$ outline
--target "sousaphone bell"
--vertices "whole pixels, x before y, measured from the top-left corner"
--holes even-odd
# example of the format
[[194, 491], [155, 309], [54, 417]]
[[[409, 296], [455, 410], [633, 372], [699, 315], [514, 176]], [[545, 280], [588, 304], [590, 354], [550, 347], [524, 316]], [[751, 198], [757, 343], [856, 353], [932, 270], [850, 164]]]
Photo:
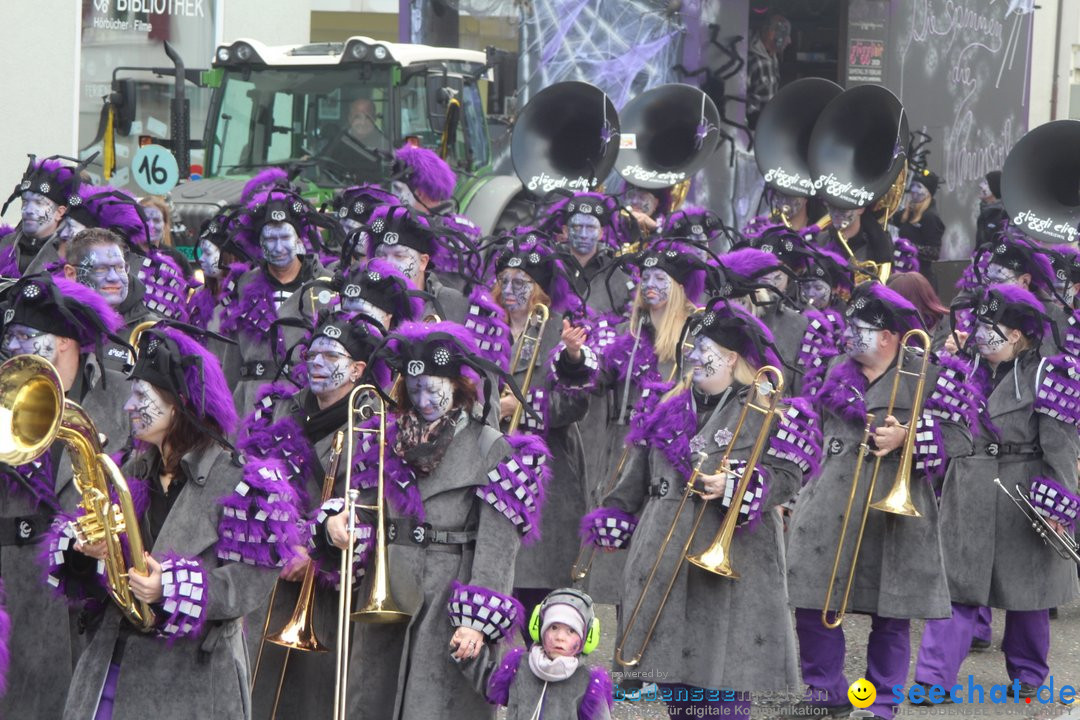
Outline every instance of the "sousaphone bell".
[[1011, 150], [1004, 164], [1001, 183], [1002, 201], [1014, 225], [1030, 236], [1050, 244], [1077, 241], [1080, 222], [1080, 120], [1058, 120], [1036, 127], [1021, 138]]

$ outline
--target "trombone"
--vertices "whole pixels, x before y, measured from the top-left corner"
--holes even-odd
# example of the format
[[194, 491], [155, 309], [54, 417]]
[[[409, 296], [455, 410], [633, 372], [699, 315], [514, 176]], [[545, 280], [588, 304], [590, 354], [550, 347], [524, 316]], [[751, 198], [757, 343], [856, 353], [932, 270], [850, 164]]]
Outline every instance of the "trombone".
[[[335, 720], [346, 720], [346, 709], [351, 621], [378, 623], [392, 623], [407, 621], [411, 614], [402, 610], [394, 599], [389, 586], [387, 543], [385, 529], [385, 498], [386, 404], [375, 385], [363, 384], [353, 389], [348, 398], [349, 413], [347, 431], [345, 512], [348, 536], [347, 547], [341, 552], [340, 577], [341, 586], [337, 620], [338, 644], [335, 665], [335, 695], [333, 716]], [[375, 529], [376, 538], [372, 580], [367, 602], [359, 610], [352, 610], [353, 578], [353, 567], [355, 556], [356, 527], [354, 514], [357, 509], [373, 510], [376, 514]], [[359, 490], [352, 487], [353, 458], [357, 435], [374, 435], [379, 451], [376, 505], [359, 505]], [[365, 420], [378, 416], [378, 426], [372, 429], [359, 427], [356, 419]], [[372, 404], [367, 403], [368, 395]]]
[[[306, 566], [296, 605], [284, 627], [272, 635], [268, 632], [275, 599], [282, 580], [278, 580], [271, 595], [251, 684], [252, 691], [257, 681], [265, 646], [269, 642], [286, 648], [270, 716], [272, 720], [276, 718], [291, 651], [312, 652], [322, 653], [329, 649], [317, 638], [314, 627], [315, 565], [309, 560]], [[321, 492], [320, 505], [331, 498], [338, 469], [344, 440], [344, 431], [339, 431], [334, 437], [327, 471]]]
[[[550, 314], [549, 309], [546, 304], [538, 303], [532, 309], [526, 325], [519, 338], [518, 343], [512, 358], [509, 370], [511, 375], [516, 373], [526, 344], [531, 341], [532, 345], [525, 376], [520, 389], [523, 397], [528, 393], [541, 350], [541, 342]], [[515, 434], [523, 417], [524, 407], [519, 402], [512, 413], [506, 433], [510, 435]]]
[[995, 478], [994, 482], [1014, 503], [1025, 516], [1038, 536], [1061, 557], [1074, 562], [1080, 565], [1080, 544], [1070, 535], [1061, 533], [1048, 522], [1045, 517], [1036, 510], [1022, 491], [1019, 485], [1015, 486], [1016, 495], [1009, 491], [1001, 482], [999, 478]]
[[[834, 591], [845, 540], [864, 461], [869, 450], [869, 438], [875, 416], [868, 413], [862, 437], [833, 565], [826, 591], [822, 612], [822, 623], [831, 630], [842, 625], [854, 581], [858, 559], [870, 508], [907, 517], [922, 517], [911, 500], [911, 475], [913, 467], [916, 426], [922, 412], [923, 398], [931, 353], [931, 338], [923, 330], [913, 329], [904, 334], [901, 340], [886, 417], [893, 415], [902, 375], [917, 378], [907, 431], [893, 485], [886, 497], [876, 503], [872, 501], [883, 457], [876, 458], [867, 491], [866, 502], [863, 507], [850, 568], [841, 602], [832, 620], [828, 618], [830, 602]], [[906, 351], [923, 355], [918, 372], [903, 369]], [[917, 341], [917, 345], [909, 346], [909, 341]]]
[[783, 387], [782, 371], [773, 366], [765, 365], [757, 371], [752, 385], [758, 393], [769, 397], [768, 406], [759, 405], [752, 397], [747, 399], [740, 413], [737, 425], [720, 461], [719, 468], [726, 468], [732, 451], [751, 411], [762, 413], [765, 417], [731, 505], [726, 512], [720, 531], [707, 551], [690, 557], [689, 551], [708, 506], [708, 501], [701, 502], [690, 531], [681, 549], [655, 613], [637, 652], [631, 658], [626, 656], [626, 643], [638, 621], [644, 602], [679, 523], [685, 505], [692, 494], [704, 495], [694, 487], [707, 456], [698, 452], [698, 460], [689, 479], [671, 524], [623, 632], [623, 637], [615, 651], [615, 661], [625, 667], [633, 667], [639, 664], [650, 641], [685, 561], [690, 560], [694, 565], [732, 579], [737, 579], [738, 575], [730, 567], [730, 535], [733, 535], [739, 512], [739, 504], [766, 443]]

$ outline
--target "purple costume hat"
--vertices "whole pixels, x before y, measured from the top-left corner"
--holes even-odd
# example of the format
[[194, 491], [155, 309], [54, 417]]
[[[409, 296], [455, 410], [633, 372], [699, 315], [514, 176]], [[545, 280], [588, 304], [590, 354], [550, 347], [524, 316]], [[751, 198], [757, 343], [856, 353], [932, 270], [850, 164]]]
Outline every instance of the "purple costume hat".
[[399, 199], [390, 192], [378, 185], [369, 183], [345, 188], [335, 195], [332, 204], [333, 211], [339, 220], [351, 219], [363, 224], [367, 224], [371, 214], [376, 208], [382, 205], [396, 206], [401, 204]]
[[1031, 274], [1031, 287], [1037, 291], [1052, 294], [1055, 290], [1055, 274], [1048, 250], [1029, 238], [1012, 225], [1006, 225], [992, 240], [976, 249], [973, 259], [973, 265], [978, 283], [985, 284], [985, 280], [982, 276], [986, 264], [996, 264], [1020, 274]]
[[854, 288], [854, 275], [847, 260], [836, 253], [829, 250], [818, 248], [813, 248], [806, 270], [802, 278], [813, 278], [825, 281], [835, 290], [848, 297]]
[[844, 312], [847, 321], [858, 320], [878, 330], [887, 330], [901, 335], [913, 329], [924, 329], [918, 309], [898, 293], [876, 281], [868, 281], [857, 286], [852, 293], [848, 306]]
[[[713, 274], [712, 279], [715, 285], [715, 294], [721, 297], [733, 298], [750, 296], [755, 305], [759, 302], [755, 296], [755, 290], [763, 290], [794, 306], [795, 300], [778, 292], [775, 287], [762, 279], [773, 272], [782, 272], [796, 279], [793, 271], [781, 261], [778, 256], [749, 246], [719, 256], [719, 272]], [[770, 304], [776, 301], [770, 298], [767, 302]]]
[[257, 196], [261, 196], [270, 190], [277, 189], [293, 192], [298, 190], [291, 185], [288, 172], [282, 168], [271, 167], [263, 169], [246, 182], [241, 192], [240, 203], [246, 205], [252, 202]]
[[766, 365], [783, 368], [771, 331], [756, 318], [743, 308], [731, 303], [726, 298], [715, 298], [708, 301], [704, 310], [694, 313], [687, 319], [684, 332], [687, 337], [694, 338], [704, 335], [723, 347], [738, 353], [756, 369]]
[[199, 231], [198, 240], [205, 240], [222, 250], [240, 255], [239, 248], [229, 245], [230, 227], [241, 207], [238, 206], [226, 206], [211, 218], [203, 222]]
[[95, 187], [76, 212], [75, 219], [87, 226], [109, 229], [123, 237], [129, 248], [143, 255], [149, 247], [149, 229], [143, 208], [134, 196], [123, 190], [109, 186]]
[[432, 150], [407, 144], [396, 150], [391, 179], [403, 182], [413, 191], [420, 191], [433, 200], [440, 203], [451, 199], [456, 183], [456, 175], [449, 165]]
[[[1040, 340], [1050, 331], [1057, 341], [1057, 329], [1046, 313], [1046, 308], [1033, 293], [1020, 287], [1006, 284], [996, 284], [979, 290], [972, 296], [958, 298], [951, 305], [950, 312], [954, 317], [954, 327], [956, 326], [955, 315], [959, 310], [970, 309], [976, 320], [992, 327], [1004, 337], [1004, 332], [997, 328], [1004, 327], [1017, 329], [1029, 339]], [[970, 339], [974, 339], [973, 332]]]
[[[79, 172], [83, 163], [57, 155], [38, 161], [35, 155], [31, 154], [28, 165], [19, 184], [18, 183], [0, 210], [0, 215], [4, 214], [12, 201], [26, 192], [35, 192], [48, 198], [60, 206], [67, 206], [69, 199], [76, 196], [80, 180]], [[71, 160], [76, 166], [66, 165], [60, 160]]]
[[379, 206], [371, 215], [367, 229], [360, 231], [367, 235], [368, 246], [366, 256], [375, 257], [375, 251], [379, 245], [404, 245], [430, 257], [430, 264], [436, 271], [449, 272], [456, 271], [459, 265], [457, 261], [435, 233], [426, 219], [405, 206]]
[[1055, 277], [1059, 290], [1063, 287], [1075, 283], [1080, 283], [1080, 248], [1070, 244], [1061, 244], [1048, 249], [1055, 273]]
[[233, 230], [230, 242], [236, 245], [243, 255], [250, 258], [262, 258], [262, 252], [259, 239], [263, 227], [268, 224], [281, 222], [291, 224], [308, 250], [322, 247], [319, 227], [329, 227], [330, 222], [303, 198], [290, 190], [279, 188], [258, 192], [244, 207], [232, 224]]
[[631, 264], [641, 272], [651, 268], [657, 268], [667, 273], [673, 280], [681, 285], [688, 299], [696, 304], [704, 293], [706, 286], [706, 278], [712, 268], [699, 255], [699, 248], [677, 241], [662, 239], [650, 243], [647, 247], [636, 253], [620, 256], [611, 266], [608, 272], [607, 283], [616, 268]]
[[364, 263], [350, 267], [340, 272], [333, 281], [336, 290], [346, 299], [359, 298], [391, 315], [395, 324], [422, 320], [424, 303], [413, 283], [394, 266], [384, 260], [377, 258], [371, 258]]
[[533, 279], [550, 298], [552, 311], [562, 313], [570, 312], [575, 313], [583, 311], [583, 303], [569, 282], [565, 268], [562, 262], [550, 247], [534, 236], [530, 241], [528, 236], [521, 240], [512, 240], [503, 247], [495, 251], [492, 257], [495, 265], [497, 275], [508, 269], [520, 269]]
[[537, 229], [549, 233], [557, 233], [565, 227], [574, 214], [582, 214], [596, 217], [600, 222], [603, 232], [600, 244], [618, 250], [622, 244], [636, 241], [636, 222], [631, 223], [632, 218], [624, 214], [618, 199], [607, 194], [595, 192], [579, 192], [568, 195], [557, 191], [552, 194], [560, 198], [548, 206], [537, 224]]
[[670, 239], [681, 238], [695, 240], [700, 236], [711, 242], [722, 236], [726, 237], [729, 245], [735, 243], [735, 234], [723, 221], [717, 214], [705, 208], [696, 206], [685, 206], [664, 219], [662, 229], [662, 236]]

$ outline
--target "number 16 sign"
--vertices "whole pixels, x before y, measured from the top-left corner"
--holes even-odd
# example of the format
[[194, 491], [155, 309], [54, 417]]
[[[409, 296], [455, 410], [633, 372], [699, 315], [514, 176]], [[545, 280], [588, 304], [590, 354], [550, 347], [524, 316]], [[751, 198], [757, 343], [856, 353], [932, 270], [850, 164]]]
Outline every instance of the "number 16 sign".
[[176, 159], [168, 149], [156, 144], [148, 144], [141, 147], [136, 153], [131, 163], [131, 172], [136, 182], [140, 188], [150, 194], [161, 195], [168, 193], [179, 182], [179, 171]]

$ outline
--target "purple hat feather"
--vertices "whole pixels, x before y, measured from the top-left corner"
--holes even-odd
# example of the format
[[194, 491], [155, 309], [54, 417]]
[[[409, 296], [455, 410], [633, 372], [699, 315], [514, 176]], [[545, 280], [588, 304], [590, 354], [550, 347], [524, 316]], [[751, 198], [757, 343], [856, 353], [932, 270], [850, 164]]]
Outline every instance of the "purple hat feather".
[[[105, 327], [111, 332], [116, 333], [124, 324], [123, 318], [106, 302], [102, 296], [92, 289], [79, 283], [60, 277], [53, 276], [52, 280], [61, 294], [82, 305], [88, 310], [100, 317]], [[96, 344], [98, 338], [92, 337], [79, 337], [80, 343], [85, 346]], [[91, 332], [91, 327], [85, 327], [86, 334]]]
[[260, 171], [245, 183], [240, 196], [240, 202], [244, 204], [250, 203], [256, 195], [278, 186], [285, 187], [289, 186], [288, 174], [284, 169], [276, 167], [269, 167]]
[[197, 341], [180, 331], [169, 327], [153, 330], [160, 333], [175, 343], [182, 356], [187, 357], [195, 356], [201, 359], [201, 363], [189, 365], [184, 371], [187, 388], [187, 402], [198, 417], [215, 421], [225, 435], [231, 435], [235, 429], [237, 421], [236, 411], [232, 395], [217, 357]]
[[767, 274], [782, 269], [782, 264], [776, 256], [763, 250], [752, 248], [745, 248], [721, 255], [720, 260], [723, 269], [749, 281], [756, 280]]
[[148, 245], [149, 231], [141, 207], [135, 197], [126, 191], [109, 186], [91, 187], [91, 192], [82, 203], [92, 221], [89, 225], [111, 230], [121, 235], [128, 244], [145, 249]]
[[407, 144], [395, 151], [396, 166], [404, 166], [397, 171], [403, 174], [402, 179], [411, 189], [418, 190], [437, 202], [444, 202], [452, 197], [456, 183], [456, 175], [449, 165], [432, 150]]

